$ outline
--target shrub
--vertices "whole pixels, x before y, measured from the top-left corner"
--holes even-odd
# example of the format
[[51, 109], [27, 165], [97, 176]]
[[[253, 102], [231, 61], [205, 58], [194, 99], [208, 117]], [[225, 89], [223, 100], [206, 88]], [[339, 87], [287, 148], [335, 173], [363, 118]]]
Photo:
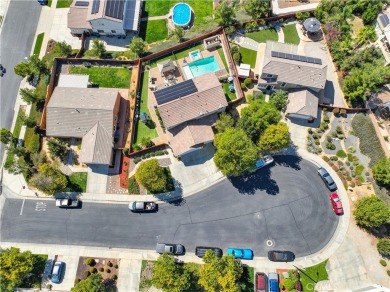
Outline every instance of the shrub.
[[245, 86], [247, 87], [251, 85], [252, 84], [252, 80], [250, 78], [246, 78], [244, 81]]
[[359, 164], [356, 168], [356, 171], [355, 171], [357, 175], [361, 175], [363, 173], [364, 167], [364, 166]]
[[115, 274], [113, 274], [111, 277], [112, 280], [115, 280], [119, 277]]
[[141, 157], [137, 157], [133, 159], [133, 161], [136, 165], [138, 163], [143, 159]]
[[355, 183], [352, 181], [350, 181], [349, 184], [350, 187], [354, 188], [355, 187]]
[[97, 269], [95, 267], [91, 267], [89, 270], [90, 273], [92, 274], [97, 273]]
[[338, 159], [338, 157], [336, 156], [332, 156], [331, 155], [330, 160], [335, 161], [339, 160]]
[[353, 163], [351, 163], [355, 166], [358, 166], [359, 165], [359, 161], [353, 161]]
[[127, 157], [129, 150], [128, 148], [124, 148], [123, 150], [122, 148], [122, 153], [125, 157], [126, 155]]
[[332, 143], [327, 142], [326, 144], [326, 148], [331, 150], [335, 150], [336, 148], [336, 146]]
[[334, 166], [333, 164], [332, 169], [337, 172], [339, 170], [337, 166], [335, 164]]
[[343, 132], [342, 133], [342, 128], [339, 126], [337, 126], [336, 129], [336, 133], [338, 134], [342, 134]]
[[332, 111], [334, 115], [338, 115], [339, 113], [339, 108], [334, 108]]
[[129, 194], [140, 194], [140, 189], [137, 181], [136, 180], [134, 175], [130, 177], [128, 181], [128, 190]]
[[355, 153], [356, 151], [355, 147], [351, 146], [349, 146], [348, 149], [348, 153]]
[[332, 137], [335, 138], [337, 137], [337, 134], [334, 130], [331, 134]]
[[346, 178], [346, 179], [348, 182], [352, 181], [352, 180], [351, 176], [347, 175]]
[[321, 122], [320, 128], [324, 129], [328, 129], [329, 128], [329, 124], [325, 122]]
[[88, 258], [85, 260], [85, 264], [92, 267], [93, 266], [97, 265], [96, 264], [95, 260], [92, 258]]
[[116, 263], [114, 266], [115, 269], [118, 269], [118, 265]]
[[133, 143], [132, 148], [134, 151], [140, 150], [140, 148], [138, 144], [134, 144]]
[[327, 142], [331, 143], [332, 141], [332, 136], [328, 135], [327, 136], [326, 138]]
[[233, 60], [237, 63], [239, 63], [241, 59], [241, 54], [238, 52], [237, 52], [233, 54]]
[[340, 115], [344, 117], [346, 117], [346, 113], [347, 113], [346, 109], [340, 109]]
[[100, 272], [104, 272], [104, 268], [102, 267], [100, 267], [99, 270]]
[[338, 133], [337, 138], [341, 140], [344, 139], [344, 135], [343, 134], [339, 134]]
[[348, 166], [350, 166], [351, 163], [348, 161], [347, 161], [344, 163]]
[[241, 89], [246, 89], [247, 88], [245, 84], [243, 83], [239, 84], [241, 85]]
[[313, 133], [312, 135], [313, 139], [318, 139], [320, 136], [319, 137], [318, 133]]
[[108, 268], [106, 268], [105, 271], [107, 273], [111, 273], [111, 270]]
[[390, 270], [387, 270], [387, 275], [390, 276]]
[[343, 166], [343, 162], [340, 160], [338, 160], [337, 163], [339, 166]]
[[311, 128], [309, 128], [308, 131], [309, 134], [312, 134], [313, 133], [313, 129]]
[[83, 273], [85, 277], [89, 277], [90, 275], [90, 271], [86, 270], [88, 271], [84, 271], [84, 273]]
[[383, 259], [381, 259], [380, 262], [381, 265], [385, 267], [386, 265], [387, 267], [387, 262]]
[[330, 160], [328, 156], [322, 156], [322, 159], [326, 162], [328, 162]]
[[317, 146], [321, 144], [320, 143], [319, 139], [315, 139], [314, 141], [316, 146], [317, 144]]
[[341, 158], [346, 158], [347, 156], [347, 155], [344, 150], [341, 149], [337, 151], [336, 155]]
[[[74, 283], [75, 283], [75, 285], [81, 281], [81, 279], [79, 278], [77, 278]], [[46, 286], [46, 288], [50, 289], [50, 288]]]
[[321, 147], [317, 147], [317, 149], [316, 149], [318, 153], [322, 153], [323, 149]]
[[323, 121], [328, 123], [330, 120], [330, 118], [326, 115], [325, 116], [324, 114]]
[[112, 267], [113, 267], [113, 263], [110, 261], [108, 261], [107, 266]]
[[378, 244], [377, 242], [377, 247], [378, 251], [381, 255], [388, 256], [390, 255], [390, 239], [379, 239]]
[[330, 160], [328, 163], [330, 167], [333, 167], [334, 166], [334, 162], [333, 164]]

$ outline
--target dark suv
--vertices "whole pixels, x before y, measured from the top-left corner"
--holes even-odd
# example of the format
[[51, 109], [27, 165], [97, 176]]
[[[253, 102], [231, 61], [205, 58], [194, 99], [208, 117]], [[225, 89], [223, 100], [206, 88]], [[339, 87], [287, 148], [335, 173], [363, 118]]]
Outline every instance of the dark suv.
[[289, 251], [269, 251], [268, 253], [268, 257], [270, 261], [277, 262], [291, 262], [295, 260], [295, 255], [293, 252]]
[[196, 248], [195, 253], [198, 257], [202, 258], [205, 254], [207, 250], [212, 250], [218, 257], [222, 257], [223, 253], [221, 249], [220, 248], [212, 247], [207, 247], [199, 246], [197, 247]]
[[318, 173], [322, 179], [323, 180], [330, 191], [334, 191], [337, 190], [337, 187], [334, 181], [330, 175], [327, 171], [327, 170], [323, 168], [319, 168], [318, 171]]

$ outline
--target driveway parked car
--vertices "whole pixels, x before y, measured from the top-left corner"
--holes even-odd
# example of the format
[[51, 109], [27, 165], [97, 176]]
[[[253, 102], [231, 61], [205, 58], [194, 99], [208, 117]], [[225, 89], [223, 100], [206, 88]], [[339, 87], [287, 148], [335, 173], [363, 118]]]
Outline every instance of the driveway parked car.
[[56, 263], [55, 261], [53, 268], [51, 276], [51, 282], [57, 284], [61, 282], [62, 275], [64, 268], [64, 262], [57, 261]]
[[331, 193], [330, 195], [330, 199], [332, 206], [333, 209], [336, 215], [343, 215], [343, 208], [342, 203], [337, 193]]
[[252, 260], [253, 258], [253, 251], [250, 249], [244, 249], [232, 248], [228, 248], [227, 254], [229, 255], [233, 255], [235, 259], [241, 259]]
[[259, 272], [255, 274], [255, 291], [258, 292], [265, 292], [266, 290], [266, 285], [267, 281], [265, 273]]
[[277, 251], [273, 250], [268, 252], [268, 257], [270, 261], [277, 262], [290, 262], [294, 261], [295, 257], [294, 253], [290, 251]]
[[337, 187], [334, 181], [330, 175], [327, 171], [327, 170], [323, 168], [319, 168], [318, 171], [318, 173], [325, 183], [329, 190], [334, 191], [338, 188]]
[[273, 272], [268, 274], [268, 282], [269, 292], [279, 292], [278, 278], [278, 274]]
[[181, 255], [183, 254], [185, 250], [183, 245], [179, 244], [171, 244], [161, 243], [157, 243], [156, 248], [156, 252], [161, 254], [165, 252], [165, 253], [177, 255]]

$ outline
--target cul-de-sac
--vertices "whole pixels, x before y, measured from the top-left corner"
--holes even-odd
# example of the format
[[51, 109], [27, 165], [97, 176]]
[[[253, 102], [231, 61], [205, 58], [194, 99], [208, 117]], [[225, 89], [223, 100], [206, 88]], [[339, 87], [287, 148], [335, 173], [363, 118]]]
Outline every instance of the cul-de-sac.
[[147, 292], [219, 292], [297, 292], [390, 291], [390, 0], [1, 0], [0, 11], [0, 291]]

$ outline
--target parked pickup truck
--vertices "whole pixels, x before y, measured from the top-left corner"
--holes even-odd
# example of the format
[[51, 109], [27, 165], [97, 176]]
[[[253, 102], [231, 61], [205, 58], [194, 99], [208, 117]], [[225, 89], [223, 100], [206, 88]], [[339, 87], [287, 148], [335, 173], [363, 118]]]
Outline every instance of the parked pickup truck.
[[261, 159], [256, 161], [255, 168], [252, 169], [251, 172], [254, 172], [261, 168], [273, 163], [274, 161], [273, 157], [270, 155], [266, 155]]
[[62, 198], [64, 199], [56, 199], [56, 206], [62, 208], [75, 208], [79, 207], [80, 203], [80, 200], [76, 199]]
[[140, 202], [134, 201], [136, 202], [130, 202], [129, 205], [129, 209], [133, 212], [152, 212], [157, 210], [157, 204], [154, 202]]

